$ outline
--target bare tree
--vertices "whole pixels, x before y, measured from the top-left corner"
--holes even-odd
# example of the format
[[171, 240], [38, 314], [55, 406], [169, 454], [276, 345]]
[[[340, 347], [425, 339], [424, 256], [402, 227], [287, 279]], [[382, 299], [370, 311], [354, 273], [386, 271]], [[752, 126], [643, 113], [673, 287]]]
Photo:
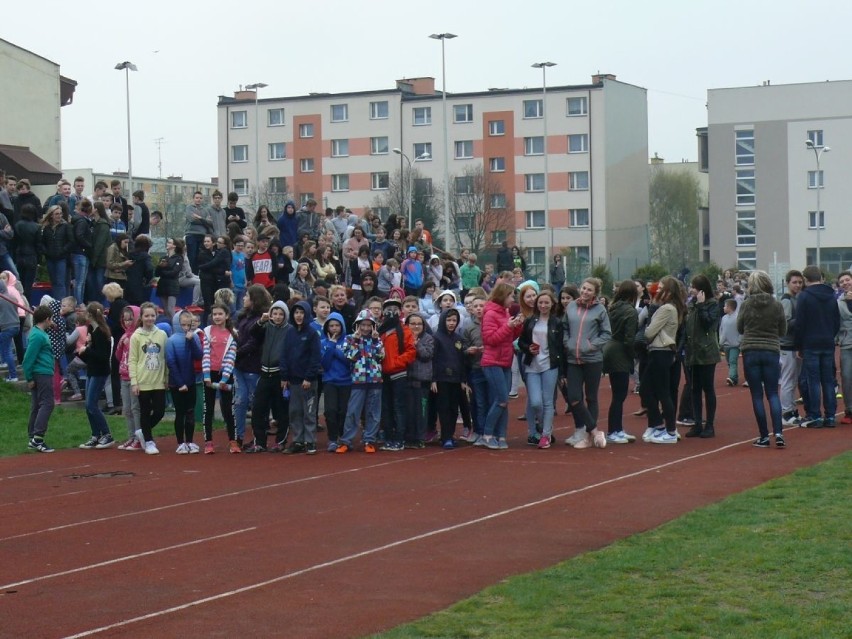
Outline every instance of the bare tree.
[[370, 205], [372, 209], [384, 208], [399, 216], [404, 226], [408, 227], [408, 205], [409, 185], [413, 185], [411, 220], [421, 219], [432, 234], [433, 245], [443, 246], [443, 233], [439, 227], [440, 217], [438, 213], [442, 200], [442, 192], [439, 185], [433, 185], [431, 178], [425, 178], [416, 168], [412, 168], [410, 174], [407, 166], [403, 171], [398, 170], [389, 176], [388, 189], [375, 197]]
[[506, 229], [512, 221], [513, 212], [512, 203], [498, 181], [484, 171], [481, 165], [466, 168], [462, 175], [453, 177], [450, 184], [450, 211], [452, 219], [451, 228], [456, 244], [460, 247], [465, 247], [478, 254], [489, 245], [489, 235], [492, 231]]
[[253, 206], [255, 212], [261, 204], [266, 205], [272, 213], [277, 213], [282, 212], [287, 202], [296, 199], [289, 192], [289, 185], [286, 178], [275, 178], [276, 182], [274, 185], [271, 181], [264, 182], [261, 188], [253, 188], [251, 192], [251, 199]]

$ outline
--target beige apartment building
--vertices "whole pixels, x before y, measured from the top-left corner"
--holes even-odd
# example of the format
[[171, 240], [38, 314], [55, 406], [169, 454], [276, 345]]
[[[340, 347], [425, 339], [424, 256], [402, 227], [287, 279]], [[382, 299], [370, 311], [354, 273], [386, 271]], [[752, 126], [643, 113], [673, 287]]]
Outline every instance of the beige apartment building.
[[391, 212], [408, 217], [407, 193], [413, 192], [416, 202], [431, 194], [437, 229], [443, 235], [445, 172], [449, 174], [451, 250], [473, 245], [471, 229], [486, 219], [480, 250], [493, 251], [503, 240], [522, 249], [532, 275], [545, 278], [552, 255], [564, 253], [586, 265], [608, 263], [617, 277], [628, 276], [636, 266], [647, 263], [648, 188], [646, 91], [607, 75], [595, 75], [588, 85], [525, 88], [446, 94], [447, 141], [444, 145], [444, 101], [432, 78], [399, 79], [394, 89], [346, 93], [260, 98], [255, 91], [237, 91], [233, 97], [220, 96], [218, 107], [218, 163], [220, 184], [240, 194], [242, 207], [253, 208], [259, 201], [279, 210], [288, 197], [299, 203], [313, 197], [324, 207], [346, 206], [357, 212], [369, 207], [386, 219]]
[[786, 270], [816, 263], [818, 246], [822, 268], [833, 275], [852, 265], [852, 219], [847, 210], [852, 197], [852, 182], [847, 178], [852, 162], [852, 80], [794, 84], [712, 89], [708, 91], [708, 126], [698, 130], [700, 164], [709, 174], [709, 212], [706, 248], [714, 261], [726, 268], [767, 269], [779, 284]]

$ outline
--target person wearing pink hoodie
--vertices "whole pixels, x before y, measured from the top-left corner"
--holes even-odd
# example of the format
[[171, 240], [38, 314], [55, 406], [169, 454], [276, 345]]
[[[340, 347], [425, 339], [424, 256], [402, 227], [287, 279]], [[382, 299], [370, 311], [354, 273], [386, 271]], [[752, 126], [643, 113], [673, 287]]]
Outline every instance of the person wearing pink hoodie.
[[136, 437], [135, 433], [140, 427], [140, 418], [141, 412], [138, 397], [131, 392], [131, 386], [128, 362], [130, 339], [135, 331], [137, 326], [140, 310], [138, 306], [129, 305], [122, 310], [121, 320], [125, 333], [119, 340], [115, 350], [115, 357], [119, 364], [119, 369], [122, 403], [122, 413], [126, 419], [128, 438], [125, 442], [118, 446], [118, 450], [141, 450], [142, 444]]

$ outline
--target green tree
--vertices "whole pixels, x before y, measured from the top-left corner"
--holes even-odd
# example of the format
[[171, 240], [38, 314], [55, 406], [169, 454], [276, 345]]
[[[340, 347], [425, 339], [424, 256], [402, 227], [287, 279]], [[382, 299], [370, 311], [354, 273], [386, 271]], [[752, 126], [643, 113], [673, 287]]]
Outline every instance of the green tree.
[[650, 212], [651, 252], [652, 260], [662, 265], [669, 272], [676, 272], [685, 266], [694, 263], [698, 256], [698, 210], [701, 200], [700, 184], [697, 177], [685, 171], [673, 171], [655, 168], [651, 177], [650, 190]]
[[591, 268], [591, 276], [601, 280], [602, 284], [601, 290], [601, 294], [609, 298], [613, 297], [614, 280], [612, 272], [608, 266], [604, 263], [600, 263]]
[[637, 268], [633, 273], [632, 278], [636, 280], [649, 281], [657, 281], [663, 277], [672, 273], [667, 268], [657, 263], [650, 263]]

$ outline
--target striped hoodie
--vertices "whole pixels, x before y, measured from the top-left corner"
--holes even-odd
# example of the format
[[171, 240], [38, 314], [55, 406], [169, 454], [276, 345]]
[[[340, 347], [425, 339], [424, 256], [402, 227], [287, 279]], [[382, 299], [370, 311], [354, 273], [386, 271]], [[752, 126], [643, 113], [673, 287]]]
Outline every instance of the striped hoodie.
[[[221, 380], [218, 387], [222, 390], [231, 390], [232, 384], [228, 382], [232, 377], [236, 356], [237, 344], [232, 334], [226, 343], [225, 352], [220, 366]], [[211, 358], [211, 326], [204, 328], [204, 332], [202, 362], [202, 372], [204, 382], [211, 381], [211, 376], [212, 365]]]

